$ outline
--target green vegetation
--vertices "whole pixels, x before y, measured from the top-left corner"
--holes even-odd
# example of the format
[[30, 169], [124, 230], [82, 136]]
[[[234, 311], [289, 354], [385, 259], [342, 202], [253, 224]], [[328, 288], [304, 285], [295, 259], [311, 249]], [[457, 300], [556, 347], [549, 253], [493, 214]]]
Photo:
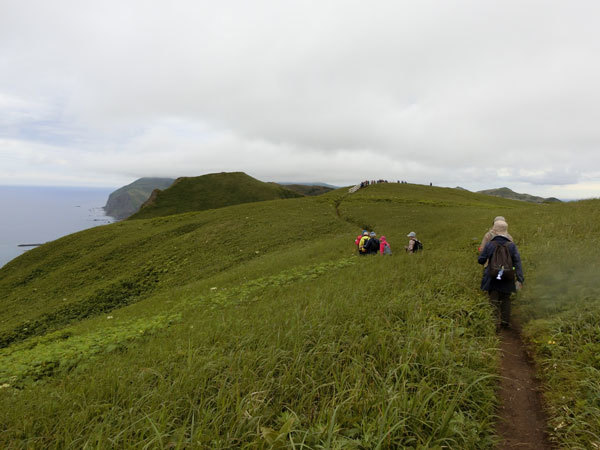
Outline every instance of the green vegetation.
[[546, 214], [537, 216], [537, 227], [533, 223], [526, 237], [537, 244], [527, 246], [536, 265], [531, 272], [528, 289], [524, 291], [519, 303], [519, 311], [525, 324], [525, 332], [533, 344], [534, 355], [539, 365], [539, 375], [545, 386], [545, 395], [551, 418], [551, 431], [561, 446], [571, 448], [600, 448], [600, 284], [595, 263], [600, 245], [599, 221], [600, 217], [600, 200], [588, 200], [547, 208]]
[[187, 212], [200, 211], [245, 203], [277, 199], [296, 198], [302, 195], [273, 183], [264, 183], [240, 172], [228, 173], [223, 172], [195, 177], [185, 177], [179, 178], [167, 189], [163, 191], [155, 191], [152, 196], [131, 219], [151, 218], [165, 216]]
[[545, 198], [528, 194], [521, 193], [517, 193], [506, 187], [501, 188], [478, 191], [478, 193], [500, 197], [510, 199], [530, 202], [537, 203], [549, 203], [560, 202], [560, 200], [553, 197]]
[[314, 196], [323, 194], [333, 190], [335, 188], [321, 185], [290, 184], [281, 185], [285, 188], [296, 192], [306, 196]]
[[167, 189], [174, 181], [174, 179], [166, 178], [140, 178], [132, 183], [122, 187], [111, 193], [104, 208], [107, 215], [120, 219], [126, 218], [138, 211], [142, 204], [149, 198], [151, 193], [156, 189]]
[[[562, 446], [591, 448], [599, 442], [597, 357], [599, 290], [590, 260], [599, 243], [598, 201], [545, 205], [518, 202], [459, 190], [400, 184], [380, 184], [348, 195], [343, 188], [320, 196], [258, 202], [148, 219], [130, 220], [83, 231], [33, 249], [0, 269], [0, 446], [11, 448], [127, 447], [222, 448], [489, 448], [493, 447], [498, 365], [497, 339], [486, 297], [478, 290], [481, 269], [476, 263], [476, 248], [495, 215], [505, 215], [523, 256], [527, 284], [515, 302], [540, 365], [550, 413], [553, 439]], [[394, 252], [392, 256], [357, 257], [352, 240], [364, 227], [386, 235]], [[408, 231], [416, 231], [427, 249], [422, 254], [408, 255], [403, 251]]]

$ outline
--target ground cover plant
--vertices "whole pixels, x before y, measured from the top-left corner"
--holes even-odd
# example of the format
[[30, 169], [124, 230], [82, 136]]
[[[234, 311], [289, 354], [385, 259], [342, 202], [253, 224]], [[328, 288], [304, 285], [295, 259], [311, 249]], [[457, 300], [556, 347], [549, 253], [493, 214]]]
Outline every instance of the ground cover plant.
[[[518, 299], [522, 316], [529, 321], [535, 294], [541, 278], [547, 231], [558, 239], [568, 233], [583, 239], [582, 247], [592, 247], [593, 221], [565, 229], [565, 220], [554, 220], [566, 206], [533, 205], [451, 189], [399, 184], [370, 186], [351, 195], [342, 189], [313, 198], [287, 199], [149, 219], [127, 221], [71, 235], [23, 255], [0, 270], [0, 335], [3, 343], [0, 352], [0, 443], [7, 448], [153, 447], [206, 448], [367, 448], [418, 447], [486, 448], [493, 447], [498, 360], [497, 343], [486, 298], [478, 291], [480, 268], [475, 264], [476, 248], [494, 216], [505, 215], [514, 229], [532, 287]], [[352, 242], [364, 226], [386, 235], [395, 253], [390, 257], [357, 257]], [[598, 428], [587, 407], [586, 421], [574, 420], [554, 431], [558, 443], [586, 433], [576, 431], [584, 423], [593, 434]], [[426, 247], [422, 254], [408, 255], [402, 251], [408, 231], [416, 231]], [[546, 316], [576, 323], [567, 313], [573, 305], [564, 302]], [[541, 353], [540, 337], [548, 330], [534, 321], [529, 335]], [[590, 205], [565, 205], [583, 218]]]

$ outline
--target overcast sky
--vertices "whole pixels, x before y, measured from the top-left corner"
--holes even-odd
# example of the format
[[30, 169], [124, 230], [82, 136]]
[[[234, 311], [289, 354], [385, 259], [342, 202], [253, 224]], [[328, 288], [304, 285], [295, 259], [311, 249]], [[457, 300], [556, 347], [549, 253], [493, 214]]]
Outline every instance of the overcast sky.
[[123, 1], [1, 0], [0, 5], [0, 184], [35, 185], [121, 186], [143, 176], [193, 176], [222, 171], [243, 171], [264, 181], [321, 181], [340, 186], [376, 178], [479, 189], [507, 186], [519, 192], [563, 198], [600, 197], [600, 3], [595, 1], [445, 1], [259, 0], [219, 1]]

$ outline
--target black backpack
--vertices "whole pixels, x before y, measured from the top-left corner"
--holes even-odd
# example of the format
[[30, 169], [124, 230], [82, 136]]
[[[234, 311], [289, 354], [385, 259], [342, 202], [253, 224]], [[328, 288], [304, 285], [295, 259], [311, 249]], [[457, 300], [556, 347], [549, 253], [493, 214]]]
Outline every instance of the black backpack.
[[412, 252], [414, 253], [418, 251], [422, 251], [423, 249], [423, 245], [419, 240], [415, 239], [414, 242]]
[[375, 237], [370, 237], [364, 247], [366, 251], [366, 253], [371, 254], [375, 254], [379, 252], [380, 245], [380, 241]]
[[512, 259], [508, 245], [510, 242], [503, 243], [493, 242], [495, 249], [489, 261], [489, 265], [490, 275], [494, 278], [492, 279], [507, 281], [514, 281], [515, 277], [515, 273]]

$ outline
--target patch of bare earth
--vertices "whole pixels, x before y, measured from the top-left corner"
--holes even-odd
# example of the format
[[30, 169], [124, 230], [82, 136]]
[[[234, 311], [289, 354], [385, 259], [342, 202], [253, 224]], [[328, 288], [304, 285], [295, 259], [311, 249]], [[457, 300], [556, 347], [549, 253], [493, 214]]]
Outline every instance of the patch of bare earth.
[[498, 418], [497, 432], [503, 441], [497, 446], [498, 450], [511, 449], [553, 449], [546, 434], [547, 420], [542, 405], [539, 384], [535, 376], [535, 368], [525, 350], [519, 331], [512, 328], [500, 331], [501, 351], [501, 374], [499, 395], [501, 403], [498, 413]]

